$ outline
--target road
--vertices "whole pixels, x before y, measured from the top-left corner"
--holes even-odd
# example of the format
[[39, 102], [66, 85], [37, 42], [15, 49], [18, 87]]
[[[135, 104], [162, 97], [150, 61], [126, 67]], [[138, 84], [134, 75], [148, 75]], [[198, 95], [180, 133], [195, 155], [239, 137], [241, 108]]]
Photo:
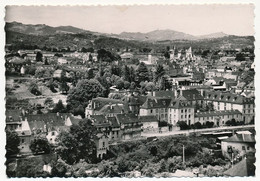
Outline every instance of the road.
[[255, 128], [255, 125], [243, 125], [239, 126], [229, 126], [213, 128], [200, 129], [188, 130], [173, 131], [169, 132], [157, 133], [142, 133], [141, 136], [144, 137], [151, 137], [155, 136], [157, 137], [166, 136], [182, 134], [187, 134], [194, 133], [205, 132], [216, 131], [233, 130], [245, 128]]

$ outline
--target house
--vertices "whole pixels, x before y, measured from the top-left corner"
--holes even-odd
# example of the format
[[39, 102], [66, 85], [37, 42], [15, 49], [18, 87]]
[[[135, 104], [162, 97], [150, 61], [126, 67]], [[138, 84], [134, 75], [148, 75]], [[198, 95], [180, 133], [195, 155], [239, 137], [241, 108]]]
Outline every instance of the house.
[[146, 116], [139, 116], [139, 120], [141, 121], [142, 125], [142, 127], [141, 127], [143, 131], [158, 131], [159, 126], [158, 128], [159, 121], [157, 117], [153, 115], [148, 115]]
[[30, 152], [29, 146], [31, 141], [32, 135], [29, 125], [25, 116], [25, 115], [24, 111], [20, 110], [6, 110], [6, 130], [13, 131], [15, 131], [20, 139], [20, 146], [19, 144], [20, 153], [25, 153]]
[[68, 130], [69, 128], [72, 124], [69, 117], [71, 116], [70, 114], [62, 113], [49, 113], [45, 114], [41, 114], [31, 115], [27, 115], [26, 118], [28, 122], [30, 129], [32, 133], [32, 136], [34, 136], [38, 134], [42, 134], [46, 136], [47, 140], [52, 144], [56, 144], [56, 139], [59, 134], [62, 130]]
[[127, 106], [125, 104], [121, 104], [115, 103], [116, 104], [109, 103], [108, 105], [104, 105], [100, 110], [96, 111], [96, 113], [94, 114], [99, 115], [104, 115], [108, 117], [112, 117], [116, 115], [117, 114], [123, 113], [126, 112], [127, 114], [128, 110], [127, 112]]
[[[110, 113], [114, 115], [116, 111], [115, 110], [110, 108], [114, 106], [118, 112], [116, 113], [121, 113], [124, 103], [123, 101], [115, 99], [106, 98], [100, 97], [96, 97], [98, 98], [93, 98], [89, 103], [85, 110], [85, 116], [88, 118], [92, 115], [104, 114], [102, 112], [98, 112], [105, 106], [106, 106], [103, 110], [103, 111], [107, 111], [109, 115], [109, 112], [113, 112], [112, 113]], [[110, 107], [108, 106], [106, 105], [110, 105]]]
[[206, 124], [207, 121], [212, 122], [214, 122], [214, 125], [219, 126], [224, 126], [226, 122], [232, 119], [235, 119], [237, 121], [242, 121], [242, 113], [237, 110], [231, 110], [227, 111], [217, 111], [201, 112], [195, 113], [195, 123], [198, 122], [199, 122], [203, 125]]
[[243, 96], [235, 94], [230, 93], [226, 93], [215, 91], [205, 91], [204, 96], [204, 103], [212, 103], [214, 108], [214, 110], [218, 111], [227, 110], [237, 110], [242, 113], [242, 121], [247, 124], [250, 123], [251, 120], [254, 119], [255, 114], [254, 109], [255, 106], [253, 98], [247, 98]]
[[93, 124], [97, 129], [100, 133], [101, 132], [107, 136], [109, 141], [113, 141], [121, 139], [121, 132], [119, 123], [115, 117], [107, 117], [104, 115], [91, 115], [90, 118], [92, 120]]
[[63, 57], [59, 57], [57, 60], [58, 64], [62, 64], [60, 65], [65, 64], [67, 64], [68, 61], [66, 61], [68, 60]]
[[171, 101], [171, 98], [155, 97], [147, 97], [146, 101], [144, 103], [140, 108], [140, 112], [139, 115], [142, 116], [153, 115], [157, 117], [160, 121], [164, 121], [168, 122], [168, 107]]
[[253, 134], [236, 134], [234, 135], [221, 141], [221, 145], [222, 155], [228, 158], [230, 158], [232, 157], [232, 153], [236, 151], [241, 156], [242, 156], [250, 152], [255, 152], [255, 146], [256, 142], [255, 137]]
[[176, 126], [177, 122], [180, 121], [184, 121], [188, 125], [194, 124], [194, 111], [195, 113], [194, 107], [191, 102], [187, 101], [188, 100], [177, 99], [173, 99], [170, 103], [168, 110], [168, 123], [174, 125], [172, 126]]
[[126, 52], [120, 55], [120, 56], [122, 60], [123, 61], [127, 63], [128, 62], [133, 58], [133, 54], [128, 52]]
[[60, 69], [58, 69], [54, 71], [53, 74], [53, 78], [61, 78], [62, 72], [62, 70]]
[[141, 122], [135, 114], [116, 114], [115, 117], [120, 126], [121, 131], [122, 135], [122, 139], [125, 140], [130, 139], [137, 138], [141, 136], [141, 128], [142, 124]]
[[255, 170], [256, 168], [255, 163], [256, 159], [254, 158], [252, 158], [248, 157], [250, 158], [245, 158], [239, 162], [229, 169], [224, 172], [224, 176], [228, 176], [235, 177], [235, 176], [240, 177], [244, 177], [255, 176]]
[[108, 136], [103, 133], [98, 133], [94, 138], [95, 144], [96, 146], [96, 150], [97, 158], [101, 159], [105, 156], [103, 155], [106, 155], [108, 150], [109, 150], [108, 137]]

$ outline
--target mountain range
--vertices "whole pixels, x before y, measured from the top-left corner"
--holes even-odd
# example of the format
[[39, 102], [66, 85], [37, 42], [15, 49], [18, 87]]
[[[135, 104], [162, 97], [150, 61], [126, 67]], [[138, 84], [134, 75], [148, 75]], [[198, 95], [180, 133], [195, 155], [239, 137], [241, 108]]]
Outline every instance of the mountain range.
[[116, 38], [129, 40], [146, 41], [154, 41], [177, 40], [192, 40], [211, 39], [224, 37], [229, 35], [226, 34], [222, 32], [213, 33], [208, 35], [196, 36], [172, 30], [167, 29], [165, 30], [157, 30], [146, 33], [134, 32], [123, 32], [119, 34], [109, 34], [94, 32], [86, 30], [71, 26], [62, 26], [54, 27], [43, 24], [38, 24], [34, 25], [30, 24], [25, 24], [17, 22], [12, 22], [8, 23], [7, 21], [5, 28], [6, 31], [10, 31], [31, 35], [43, 35], [66, 34], [79, 34], [90, 33], [96, 35], [102, 35], [104, 36]]

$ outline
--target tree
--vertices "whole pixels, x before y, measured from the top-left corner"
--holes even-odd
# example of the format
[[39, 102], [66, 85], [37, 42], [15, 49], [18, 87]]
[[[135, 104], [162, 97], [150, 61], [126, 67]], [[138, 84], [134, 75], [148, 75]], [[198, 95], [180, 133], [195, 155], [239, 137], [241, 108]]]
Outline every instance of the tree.
[[42, 94], [40, 93], [42, 92], [40, 92], [37, 84], [36, 81], [34, 81], [30, 83], [29, 88], [28, 88], [31, 93], [37, 96]]
[[123, 80], [128, 81], [130, 81], [130, 70], [128, 66], [126, 64], [123, 68], [122, 72], [122, 76]]
[[131, 86], [130, 82], [126, 81], [124, 81], [124, 88], [127, 89]]
[[115, 84], [116, 84], [117, 89], [118, 89], [120, 90], [124, 88], [124, 81], [122, 79], [118, 79]]
[[42, 62], [43, 60], [42, 61], [43, 57], [42, 53], [38, 51], [36, 54], [36, 61], [39, 62], [39, 61]]
[[31, 141], [30, 146], [29, 146], [32, 152], [36, 154], [43, 152], [46, 153], [50, 153], [51, 149], [51, 146], [48, 141], [47, 138], [39, 135], [37, 136]]
[[159, 79], [165, 75], [165, 71], [162, 65], [159, 64], [156, 68], [155, 72], [154, 73], [153, 82], [156, 83]]
[[57, 112], [61, 113], [65, 113], [66, 111], [66, 109], [62, 102], [62, 100], [59, 100], [58, 102], [54, 107], [52, 111], [53, 113], [57, 113]]
[[154, 91], [155, 89], [155, 84], [152, 82], [148, 82], [145, 87], [146, 90], [149, 91]]
[[53, 108], [54, 104], [54, 102], [52, 98], [48, 97], [49, 98], [46, 98], [44, 102], [44, 106], [47, 108]]
[[196, 122], [195, 124], [194, 122], [194, 128], [197, 129], [201, 129], [202, 128], [202, 124], [200, 122]]
[[80, 105], [75, 109], [74, 110], [74, 114], [75, 116], [79, 115], [83, 118], [85, 118], [85, 111], [82, 105]]
[[180, 128], [181, 130], [185, 130], [189, 129], [189, 126], [185, 123], [187, 122], [182, 121], [178, 121], [177, 124]]
[[149, 74], [148, 70], [146, 66], [142, 61], [138, 66], [136, 72], [136, 81], [139, 83], [143, 81], [149, 81]]
[[69, 92], [69, 87], [65, 81], [62, 81], [61, 85], [60, 86], [60, 90], [63, 94], [67, 94], [68, 90]]
[[20, 140], [17, 133], [14, 131], [12, 131], [6, 130], [6, 147], [5, 145], [6, 151], [6, 157], [10, 157], [8, 156], [14, 155], [19, 153], [19, 149], [18, 147], [20, 143]]
[[85, 108], [87, 105], [89, 100], [90, 100], [97, 97], [104, 97], [106, 94], [106, 90], [97, 80], [93, 79], [88, 80], [86, 79], [82, 79], [84, 80], [80, 80], [75, 87], [69, 90], [67, 100], [68, 106], [75, 107], [81, 105]]
[[214, 126], [214, 122], [206, 121], [206, 124], [205, 124], [207, 128], [212, 128]]
[[58, 145], [56, 149], [56, 152], [62, 160], [69, 164], [74, 164], [80, 161], [80, 159], [84, 159], [85, 161], [89, 163], [93, 163], [95, 161], [96, 157], [96, 146], [94, 140], [94, 138], [97, 133], [96, 127], [92, 125], [92, 124], [91, 120], [81, 120], [78, 125], [72, 125], [70, 128], [69, 132], [61, 132], [58, 137]]
[[240, 61], [245, 61], [245, 58], [243, 54], [242, 53], [238, 53], [237, 55], [236, 53], [236, 57], [235, 60]]
[[67, 171], [67, 168], [65, 163], [59, 159], [58, 161], [52, 161], [51, 164], [52, 167], [51, 172], [51, 176], [56, 177], [64, 177]]

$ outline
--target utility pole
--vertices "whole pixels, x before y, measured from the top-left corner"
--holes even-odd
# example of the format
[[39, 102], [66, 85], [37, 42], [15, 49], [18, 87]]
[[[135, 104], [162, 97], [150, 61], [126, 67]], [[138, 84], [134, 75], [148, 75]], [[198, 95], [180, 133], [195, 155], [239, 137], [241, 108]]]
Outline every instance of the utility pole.
[[185, 162], [185, 148], [183, 144], [183, 165]]

